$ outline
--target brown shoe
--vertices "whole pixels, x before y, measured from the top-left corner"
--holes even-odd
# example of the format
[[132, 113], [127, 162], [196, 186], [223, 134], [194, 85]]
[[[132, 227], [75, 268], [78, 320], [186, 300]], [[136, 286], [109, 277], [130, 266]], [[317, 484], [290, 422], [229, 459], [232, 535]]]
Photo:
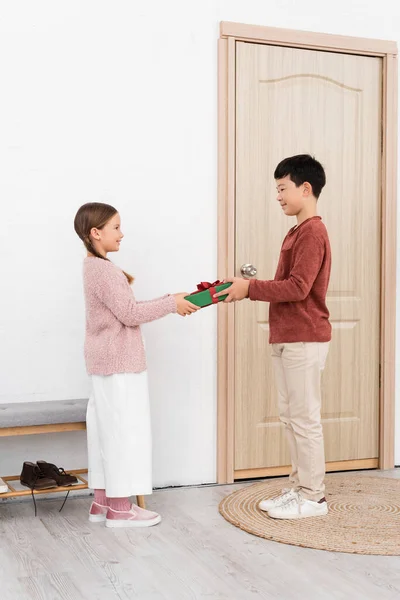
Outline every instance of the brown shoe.
[[76, 483], [78, 483], [78, 479], [73, 475], [67, 474], [63, 468], [60, 468], [53, 464], [42, 460], [38, 460], [37, 464], [43, 477], [50, 478], [54, 480], [58, 486], [70, 486]]
[[52, 478], [45, 477], [41, 472], [38, 466], [30, 462], [24, 462], [22, 471], [20, 476], [20, 480], [21, 484], [33, 490], [41, 490], [54, 488], [58, 487], [56, 481]]

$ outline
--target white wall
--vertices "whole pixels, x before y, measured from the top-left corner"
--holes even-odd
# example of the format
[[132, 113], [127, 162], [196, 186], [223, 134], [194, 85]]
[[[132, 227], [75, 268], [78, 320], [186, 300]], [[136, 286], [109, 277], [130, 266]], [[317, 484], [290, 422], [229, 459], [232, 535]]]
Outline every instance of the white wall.
[[[1, 237], [0, 402], [15, 402], [87, 397], [89, 387], [82, 356], [84, 314], [81, 281], [81, 263], [84, 253], [71, 225], [76, 209], [86, 201], [105, 201], [114, 204], [121, 213], [125, 239], [115, 261], [136, 276], [135, 291], [140, 300], [168, 292], [191, 291], [199, 280], [216, 278], [216, 220], [217, 42], [220, 20], [396, 40], [400, 43], [400, 9], [395, 1], [339, 0], [324, 10], [320, 1], [257, 0], [81, 1], [62, 3], [40, 1], [0, 3], [0, 80], [2, 85], [0, 119], [0, 194], [2, 209]], [[154, 447], [154, 482], [155, 486], [216, 481], [216, 311], [210, 308], [187, 320], [172, 316], [143, 328], [147, 343], [152, 403]], [[0, 441], [0, 472], [18, 472], [23, 459], [53, 458], [67, 468], [86, 466], [84, 433]], [[400, 465], [400, 425], [396, 433], [396, 462]]]

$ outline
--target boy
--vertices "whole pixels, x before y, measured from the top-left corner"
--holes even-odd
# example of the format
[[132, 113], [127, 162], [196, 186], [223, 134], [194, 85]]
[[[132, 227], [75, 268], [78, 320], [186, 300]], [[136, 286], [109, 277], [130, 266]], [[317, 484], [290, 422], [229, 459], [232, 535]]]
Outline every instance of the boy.
[[320, 382], [321, 372], [324, 368], [331, 338], [331, 328], [326, 301], [331, 265], [331, 252], [328, 235], [325, 227], [317, 213], [317, 200], [326, 182], [325, 173], [321, 164], [309, 155], [297, 155], [283, 160], [278, 165], [274, 174], [277, 186], [277, 199], [286, 216], [297, 216], [297, 223], [288, 233], [284, 240], [275, 277], [272, 281], [248, 280], [234, 277], [225, 281], [232, 282], [226, 302], [248, 299], [270, 302], [270, 340], [275, 374], [278, 390], [280, 419], [284, 423], [291, 456], [292, 470], [289, 480], [291, 487], [276, 498], [264, 500], [258, 506], [273, 518], [294, 519], [324, 515], [328, 512], [324, 491], [325, 462], [323, 432], [321, 422], [321, 397]]

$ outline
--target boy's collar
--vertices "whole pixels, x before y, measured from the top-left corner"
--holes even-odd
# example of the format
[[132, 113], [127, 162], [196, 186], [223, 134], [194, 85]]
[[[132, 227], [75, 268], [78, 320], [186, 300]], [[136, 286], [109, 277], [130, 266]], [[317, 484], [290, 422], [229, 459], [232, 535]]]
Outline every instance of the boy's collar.
[[318, 215], [313, 215], [315, 216], [309, 217], [310, 218], [304, 220], [303, 222], [292, 227], [289, 231], [289, 233], [292, 233], [296, 231], [306, 223], [314, 219], [317, 219], [322, 220], [322, 217]]

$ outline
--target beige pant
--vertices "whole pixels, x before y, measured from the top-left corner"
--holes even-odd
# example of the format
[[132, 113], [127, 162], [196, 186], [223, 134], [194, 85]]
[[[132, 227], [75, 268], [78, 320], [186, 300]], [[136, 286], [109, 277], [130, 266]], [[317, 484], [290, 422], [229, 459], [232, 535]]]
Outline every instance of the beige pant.
[[289, 479], [291, 486], [299, 490], [303, 497], [310, 500], [318, 501], [324, 497], [325, 458], [323, 432], [321, 422], [321, 373], [324, 368], [329, 348], [329, 343], [314, 343], [296, 342], [296, 343], [272, 344], [272, 355], [278, 391], [278, 399], [280, 419], [284, 423], [290, 451], [292, 467], [292, 472]]

